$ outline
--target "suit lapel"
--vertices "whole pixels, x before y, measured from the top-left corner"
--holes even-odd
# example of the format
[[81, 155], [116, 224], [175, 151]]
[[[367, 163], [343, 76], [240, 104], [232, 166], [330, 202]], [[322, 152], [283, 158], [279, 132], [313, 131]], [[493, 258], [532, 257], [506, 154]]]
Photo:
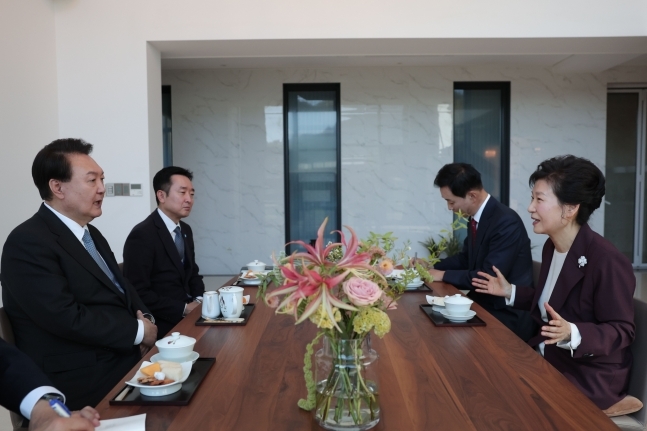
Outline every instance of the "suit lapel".
[[580, 229], [567, 255], [561, 272], [560, 273], [551, 296], [548, 303], [559, 313], [567, 298], [571, 291], [575, 286], [584, 276], [584, 267], [580, 267], [577, 260], [582, 256], [586, 256], [586, 251], [590, 242], [592, 237], [590, 228], [586, 223]]
[[[86, 249], [65, 224], [50, 210], [46, 208], [43, 203], [40, 208], [38, 213], [45, 221], [51, 231], [58, 237], [57, 242], [62, 248], [84, 268], [88, 271], [125, 301], [124, 295], [120, 292], [114, 284], [101, 269]], [[104, 256], [101, 249], [99, 252]]]
[[[486, 235], [488, 229], [491, 223], [491, 218], [494, 212], [496, 204], [494, 197], [490, 196], [490, 197], [482, 213], [479, 221], [477, 225], [477, 234], [474, 242], [474, 246], [470, 248], [472, 251], [469, 256], [469, 264], [471, 269], [474, 269], [475, 264], [479, 249]], [[469, 240], [471, 241], [471, 233], [468, 233]]]
[[[182, 273], [184, 279], [184, 268], [179, 254], [168, 229], [164, 223], [156, 208], [153, 213], [153, 221], [158, 230], [158, 234], [164, 246], [166, 252], [171, 260], [178, 270]], [[186, 243], [185, 248], [186, 250]]]
[[545, 285], [550, 267], [550, 263], [554, 252], [554, 245], [551, 240], [547, 240], [549, 241], [547, 247], [545, 247], [542, 253], [542, 263], [541, 267], [537, 286], [535, 288], [534, 298], [531, 305], [530, 312], [532, 313], [538, 306], [538, 302]]

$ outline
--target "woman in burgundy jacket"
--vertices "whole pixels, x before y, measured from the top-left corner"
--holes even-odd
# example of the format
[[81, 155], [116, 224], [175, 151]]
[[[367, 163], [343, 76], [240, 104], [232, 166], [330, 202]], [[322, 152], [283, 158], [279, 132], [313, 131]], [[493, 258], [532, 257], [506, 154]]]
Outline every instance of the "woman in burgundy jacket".
[[536, 289], [509, 284], [496, 268], [496, 278], [482, 272], [472, 281], [477, 291], [505, 297], [508, 304], [518, 308], [530, 310], [532, 316], [541, 326], [538, 333], [528, 343], [534, 347], [601, 409], [608, 409], [625, 398], [632, 362], [631, 346], [635, 335], [633, 301], [635, 278], [630, 261], [607, 240], [592, 230], [587, 223], [590, 216], [600, 205], [605, 192], [605, 180], [601, 171], [588, 160], [569, 155], [545, 160], [531, 176], [529, 182], [532, 188], [532, 199], [528, 209], [532, 218], [534, 233], [549, 235], [543, 249], [539, 281]]

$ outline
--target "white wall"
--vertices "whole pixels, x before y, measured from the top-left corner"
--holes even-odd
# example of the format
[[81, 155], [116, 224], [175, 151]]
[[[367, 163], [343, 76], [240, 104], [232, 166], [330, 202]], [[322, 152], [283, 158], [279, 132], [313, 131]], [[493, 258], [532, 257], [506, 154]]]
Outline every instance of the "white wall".
[[48, 0], [17, 1], [11, 0], [0, 0], [0, 140], [0, 200], [3, 204], [0, 226], [0, 246], [4, 243], [11, 230], [36, 212], [41, 201], [31, 177], [31, 165], [34, 157], [40, 148], [58, 137], [57, 90], [57, 79], [53, 4]]
[[[282, 250], [284, 239], [282, 100], [282, 84], [304, 82], [341, 82], [342, 125], [342, 223], [353, 226], [363, 238], [369, 231], [382, 232], [393, 231], [398, 238], [411, 240], [415, 250], [424, 251], [417, 243], [449, 226], [451, 216], [432, 181], [442, 165], [453, 161], [452, 134], [453, 82], [466, 80], [511, 81], [511, 183], [510, 206], [521, 214], [538, 256], [546, 236], [534, 235], [526, 209], [529, 199], [528, 177], [542, 160], [557, 155], [570, 153], [588, 158], [605, 170], [606, 82], [593, 74], [559, 75], [542, 68], [483, 67], [455, 68], [392, 67], [384, 68], [199, 70], [195, 71], [164, 71], [163, 82], [172, 88], [174, 163], [194, 170], [198, 198], [189, 222], [195, 227], [199, 264], [205, 273], [231, 273], [253, 258], [266, 259], [270, 250]], [[590, 220], [594, 229], [602, 231], [604, 223], [604, 207]]]

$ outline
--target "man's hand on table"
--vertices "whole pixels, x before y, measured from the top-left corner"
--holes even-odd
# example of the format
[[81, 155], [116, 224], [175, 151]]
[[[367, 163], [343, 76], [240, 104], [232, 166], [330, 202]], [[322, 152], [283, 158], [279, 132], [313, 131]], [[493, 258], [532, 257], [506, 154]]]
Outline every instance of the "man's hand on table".
[[429, 274], [433, 277], [433, 281], [439, 281], [437, 282], [443, 281], [444, 273], [446, 271], [443, 271], [431, 268], [432, 269], [428, 269]]
[[73, 412], [71, 418], [64, 418], [59, 416], [50, 406], [48, 402], [44, 400], [39, 400], [32, 410], [29, 431], [92, 431], [100, 425], [98, 412], [94, 409], [90, 407], [86, 407], [78, 412]]
[[144, 326], [144, 336], [142, 341], [139, 347], [143, 346], [149, 349], [155, 344], [157, 337], [157, 326], [147, 319], [139, 309], [137, 312], [137, 319], [142, 321]]

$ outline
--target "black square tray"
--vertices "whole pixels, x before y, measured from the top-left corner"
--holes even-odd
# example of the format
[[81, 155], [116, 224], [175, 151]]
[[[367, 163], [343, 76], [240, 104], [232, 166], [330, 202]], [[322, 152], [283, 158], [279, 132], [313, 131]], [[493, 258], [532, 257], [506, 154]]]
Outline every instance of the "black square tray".
[[246, 319], [242, 322], [228, 322], [224, 321], [220, 322], [206, 322], [203, 317], [199, 317], [194, 326], [245, 326], [255, 308], [255, 303], [249, 303], [244, 305], [244, 309], [240, 317]]
[[431, 304], [420, 304], [420, 307], [422, 310], [436, 326], [459, 327], [482, 326], [486, 326], [486, 323], [480, 318], [476, 315], [471, 319], [465, 322], [452, 322], [447, 319], [441, 314], [433, 311]]
[[[110, 405], [126, 405], [149, 406], [184, 406], [188, 405], [193, 395], [210, 369], [216, 361], [216, 358], [198, 358], [192, 367], [191, 372], [187, 380], [183, 382], [181, 390], [173, 394], [155, 397], [141, 395], [139, 388], [133, 387], [130, 393], [122, 400], [118, 401], [113, 398], [109, 402]], [[115, 397], [119, 395], [129, 385], [125, 385], [123, 389], [119, 391]]]

